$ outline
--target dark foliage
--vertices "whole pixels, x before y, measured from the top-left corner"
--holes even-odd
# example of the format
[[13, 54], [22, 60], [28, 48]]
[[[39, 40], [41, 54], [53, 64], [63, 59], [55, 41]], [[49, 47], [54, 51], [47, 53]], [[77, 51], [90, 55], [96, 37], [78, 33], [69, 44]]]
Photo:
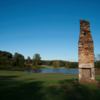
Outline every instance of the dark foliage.
[[34, 66], [38, 66], [41, 65], [41, 59], [40, 54], [35, 54], [33, 57], [33, 64]]
[[12, 65], [13, 59], [13, 55], [11, 53], [4, 51], [0, 51], [0, 69], [4, 69], [3, 68], [7, 69], [11, 67]]
[[[4, 51], [0, 51], [0, 69], [15, 70], [28, 70], [32, 69], [32, 66], [35, 66], [33, 67], [38, 66], [44, 65], [47, 66], [55, 66], [59, 67], [57, 66], [61, 67], [72, 68], [78, 68], [78, 62], [71, 62], [60, 60], [50, 60], [52, 61], [48, 60], [41, 60], [41, 58], [40, 54], [36, 54], [32, 57], [34, 58], [32, 60], [29, 56], [26, 60], [22, 54], [16, 53], [13, 55], [12, 53]], [[100, 60], [96, 60], [95, 62], [95, 66], [96, 68], [100, 68]]]
[[78, 68], [78, 62], [71, 62], [60, 60], [50, 60], [52, 61], [48, 60], [42, 60], [42, 65], [53, 66], [56, 64], [58, 65], [59, 63], [59, 67], [74, 68]]
[[100, 61], [96, 61], [95, 63], [95, 67], [98, 68], [100, 68]]
[[13, 66], [22, 67], [24, 67], [25, 60], [23, 55], [18, 53], [15, 53], [13, 57]]

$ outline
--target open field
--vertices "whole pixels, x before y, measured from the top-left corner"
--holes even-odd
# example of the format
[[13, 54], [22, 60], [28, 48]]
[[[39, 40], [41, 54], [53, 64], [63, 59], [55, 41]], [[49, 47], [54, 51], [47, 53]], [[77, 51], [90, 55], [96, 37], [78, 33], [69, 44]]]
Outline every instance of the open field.
[[[73, 75], [59, 74], [48, 74], [36, 73], [32, 73], [17, 71], [0, 71], [0, 100], [99, 100], [100, 98], [100, 85], [83, 85], [78, 83], [77, 80], [77, 75]], [[98, 75], [96, 76], [97, 80], [100, 80], [100, 75]]]

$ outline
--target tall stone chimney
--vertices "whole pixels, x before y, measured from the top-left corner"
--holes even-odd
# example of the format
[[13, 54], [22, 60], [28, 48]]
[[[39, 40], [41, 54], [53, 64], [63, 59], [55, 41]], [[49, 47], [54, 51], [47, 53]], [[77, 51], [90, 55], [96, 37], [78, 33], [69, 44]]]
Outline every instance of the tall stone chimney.
[[79, 81], [82, 82], [90, 82], [95, 81], [95, 75], [94, 60], [94, 47], [92, 38], [90, 30], [90, 24], [89, 22], [84, 20], [80, 20], [80, 33], [78, 45], [78, 49], [79, 63]]

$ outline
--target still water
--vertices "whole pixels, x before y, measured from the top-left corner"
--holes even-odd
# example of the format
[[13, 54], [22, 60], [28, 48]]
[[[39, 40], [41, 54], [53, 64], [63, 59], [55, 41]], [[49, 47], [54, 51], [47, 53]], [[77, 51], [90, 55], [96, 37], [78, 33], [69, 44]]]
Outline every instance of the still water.
[[78, 69], [73, 69], [61, 68], [43, 68], [41, 69], [40, 69], [36, 71], [31, 71], [33, 72], [46, 73], [58, 73], [71, 74], [78, 74], [79, 73]]

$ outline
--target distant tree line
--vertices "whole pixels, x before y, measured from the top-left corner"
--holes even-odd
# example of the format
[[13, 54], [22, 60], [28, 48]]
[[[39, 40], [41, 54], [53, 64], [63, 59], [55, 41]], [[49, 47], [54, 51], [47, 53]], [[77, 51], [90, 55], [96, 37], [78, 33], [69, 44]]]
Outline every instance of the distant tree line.
[[[60, 60], [41, 60], [41, 58], [40, 54], [35, 54], [34, 53], [33, 58], [27, 57], [28, 58], [23, 57], [25, 56], [19, 53], [12, 54], [12, 53], [5, 51], [0, 51], [0, 69], [15, 70], [32, 70], [30, 69], [36, 70], [44, 66], [47, 66], [57, 68], [61, 67], [72, 68], [78, 68], [78, 62], [72, 62]], [[100, 68], [100, 55], [97, 55], [95, 59], [95, 66], [96, 68]]]
[[96, 68], [100, 68], [100, 54], [98, 54], [95, 58], [95, 66]]
[[41, 65], [41, 58], [39, 54], [35, 54], [32, 59], [29, 57], [26, 59], [25, 58], [22, 54], [18, 53], [16, 53], [13, 55], [12, 53], [5, 51], [0, 51], [0, 69], [16, 70], [23, 70], [35, 68], [32, 66], [39, 67], [37, 66]]
[[78, 68], [78, 63], [76, 62], [72, 62], [60, 60], [42, 60], [42, 65], [53, 66], [55, 68], [61, 67], [72, 68]]
[[22, 54], [16, 53], [13, 55], [9, 52], [4, 51], [0, 51], [0, 69], [7, 69], [20, 68], [24, 68], [24, 64], [25, 60], [24, 56]]

